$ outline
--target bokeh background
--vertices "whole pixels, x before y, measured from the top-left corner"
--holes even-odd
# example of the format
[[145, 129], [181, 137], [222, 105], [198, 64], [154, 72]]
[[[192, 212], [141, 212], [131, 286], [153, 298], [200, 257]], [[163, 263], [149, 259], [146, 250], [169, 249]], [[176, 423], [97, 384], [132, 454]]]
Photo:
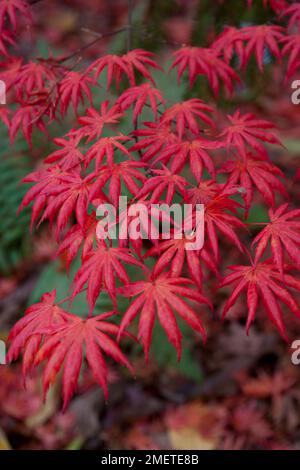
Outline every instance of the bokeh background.
[[[241, 298], [224, 323], [220, 322], [219, 315], [228, 293], [224, 290], [215, 295], [216, 314], [205, 318], [209, 341], [205, 347], [183, 325], [184, 345], [182, 361], [178, 365], [175, 352], [160, 329], [155, 330], [150, 363], [146, 368], [141, 348], [134, 345], [128, 352], [137, 372], [134, 379], [118, 368], [111, 367], [109, 401], [105, 403], [102, 392], [88, 373], [84, 372], [78, 391], [65, 414], [61, 412], [60, 381], [51, 389], [46, 401], [42, 402], [39, 370], [23, 387], [20, 363], [0, 367], [0, 448], [33, 449], [300, 449], [300, 366], [291, 365], [291, 351], [263, 315], [259, 315], [248, 338], [245, 331], [245, 302]], [[75, 115], [68, 115], [65, 122], [49, 125], [49, 137], [33, 134], [32, 150], [22, 138], [11, 147], [4, 125], [0, 126], [0, 337], [5, 340], [10, 328], [23, 314], [27, 306], [38, 300], [42, 293], [57, 288], [59, 298], [67, 297], [72, 277], [65, 274], [65, 258], [54, 258], [57, 247], [48, 225], [36, 232], [29, 234], [30, 213], [26, 210], [16, 217], [17, 209], [26, 189], [19, 184], [23, 176], [38, 166], [40, 161], [54, 149], [52, 139], [69, 130]], [[248, 10], [246, 0], [171, 0], [133, 0], [133, 47], [143, 47], [156, 53], [161, 63], [168, 63], [171, 53], [183, 43], [206, 46], [228, 24], [239, 26], [269, 22], [274, 16], [271, 10], [263, 7], [261, 0], [253, 0], [253, 7]], [[34, 18], [33, 27], [21, 30], [18, 40], [19, 54], [27, 59], [72, 53], [90, 42], [96, 34], [113, 31], [127, 24], [127, 0], [44, 0], [35, 3], [32, 8]], [[284, 171], [293, 203], [299, 204], [299, 185], [292, 180], [300, 161], [300, 106], [292, 105], [290, 83], [282, 84], [283, 65], [270, 63], [267, 53], [265, 72], [258, 75], [256, 66], [251, 64], [243, 75], [243, 86], [230, 102], [222, 96], [217, 107], [229, 112], [237, 107], [254, 112], [276, 124], [285, 147], [271, 152], [271, 158]], [[126, 46], [126, 32], [104, 38], [80, 53], [81, 66], [106, 53], [123, 53]], [[159, 85], [175, 102], [190, 97], [188, 83], [178, 86], [173, 74], [160, 79]], [[250, 214], [250, 220], [267, 221], [266, 207], [258, 197]], [[300, 326], [287, 314], [286, 319], [291, 340], [300, 338]], [[204, 82], [199, 81], [196, 96], [210, 101], [214, 100]], [[224, 266], [235, 263], [236, 250], [227, 245]], [[71, 311], [79, 314], [87, 310], [84, 299], [78, 298]], [[95, 90], [99, 95], [99, 104], [105, 95], [105, 90]], [[101, 296], [101, 309], [105, 307], [105, 297]]]

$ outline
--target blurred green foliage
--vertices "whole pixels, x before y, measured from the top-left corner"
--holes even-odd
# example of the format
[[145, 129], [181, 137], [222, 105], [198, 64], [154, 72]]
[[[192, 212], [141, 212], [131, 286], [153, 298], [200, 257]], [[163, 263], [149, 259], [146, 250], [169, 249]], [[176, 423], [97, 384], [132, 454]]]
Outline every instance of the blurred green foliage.
[[7, 134], [6, 129], [0, 129], [1, 146], [0, 153], [0, 254], [0, 275], [8, 275], [16, 265], [30, 250], [29, 234], [30, 214], [29, 210], [25, 210], [17, 215], [18, 208], [26, 191], [25, 187], [20, 185], [21, 179], [30, 172], [30, 161], [28, 157], [28, 148], [26, 142], [22, 139], [17, 140], [13, 146], [10, 143]]

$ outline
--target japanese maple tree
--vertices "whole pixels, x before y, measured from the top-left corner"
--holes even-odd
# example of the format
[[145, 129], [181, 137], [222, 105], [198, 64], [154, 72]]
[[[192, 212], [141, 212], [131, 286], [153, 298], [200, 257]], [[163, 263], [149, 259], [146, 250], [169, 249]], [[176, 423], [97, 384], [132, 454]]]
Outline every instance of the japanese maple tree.
[[[19, 210], [32, 205], [32, 228], [48, 222], [58, 245], [57, 256], [64, 258], [66, 271], [75, 260], [81, 264], [72, 282], [71, 305], [75, 303], [77, 295], [86, 291], [88, 309], [79, 317], [57, 300], [55, 291], [45, 293], [39, 302], [29, 307], [10, 333], [9, 361], [23, 355], [23, 370], [25, 375], [40, 364], [44, 364], [43, 385], [45, 394], [62, 369], [63, 400], [65, 408], [75, 391], [83, 362], [107, 395], [107, 369], [104, 354], [132, 371], [132, 367], [119, 342], [123, 337], [130, 341], [140, 340], [148, 361], [155, 321], [161, 324], [167, 340], [175, 347], [179, 360], [181, 353], [180, 317], [204, 342], [209, 333], [206, 326], [217, 288], [226, 288], [227, 298], [223, 311], [223, 319], [240, 298], [246, 297], [246, 332], [259, 315], [266, 315], [287, 341], [283, 317], [285, 311], [299, 318], [300, 310], [297, 294], [300, 290], [300, 210], [293, 206], [284, 173], [272, 158], [273, 147], [280, 153], [283, 148], [274, 123], [245, 106], [234, 104], [244, 85], [245, 70], [256, 60], [256, 74], [263, 74], [267, 65], [279, 67], [289, 78], [300, 69], [300, 7], [282, 0], [266, 0], [260, 3], [274, 12], [269, 24], [240, 26], [228, 25], [207, 44], [186, 44], [169, 51], [171, 65], [149, 51], [129, 48], [120, 54], [106, 54], [84, 63], [76, 58], [84, 54], [87, 46], [66, 56], [51, 55], [48, 59], [21, 57], [18, 47], [18, 27], [32, 21], [30, 0], [0, 0], [0, 79], [6, 83], [9, 104], [1, 109], [0, 117], [9, 134], [12, 143], [21, 134], [31, 147], [33, 133], [46, 133], [55, 122], [63, 122], [68, 131], [54, 138], [55, 148], [23, 182], [30, 185]], [[121, 195], [127, 196], [129, 206], [134, 203], [203, 204], [205, 239], [203, 247], [191, 251], [185, 248], [189, 240], [177, 237], [176, 227], [172, 226], [169, 241], [159, 237], [137, 240], [128, 233], [126, 238], [101, 240], [97, 236], [97, 208], [100, 203], [109, 203], [117, 209]], [[179, 102], [170, 102], [156, 77], [168, 75], [173, 82], [188, 84], [186, 98]], [[264, 223], [249, 222], [248, 217], [256, 201], [268, 209], [269, 220]], [[97, 306], [106, 291], [112, 306], [109, 312], [99, 313]], [[235, 253], [236, 263], [224, 274], [224, 263], [232, 265], [228, 253]], [[210, 88], [210, 95], [201, 96], [199, 82]], [[230, 109], [225, 113], [220, 105], [225, 96]], [[119, 302], [124, 297], [129, 300], [125, 309]], [[140, 224], [148, 224], [147, 213]], [[251, 8], [253, 1], [244, 1]], [[121, 215], [116, 224], [122, 224]]]

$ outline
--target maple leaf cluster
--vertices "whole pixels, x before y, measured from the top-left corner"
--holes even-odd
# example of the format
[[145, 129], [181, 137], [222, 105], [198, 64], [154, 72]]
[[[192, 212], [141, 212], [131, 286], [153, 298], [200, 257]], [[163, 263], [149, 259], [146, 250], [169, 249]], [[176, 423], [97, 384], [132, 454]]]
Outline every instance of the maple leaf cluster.
[[[243, 294], [247, 299], [247, 331], [251, 325], [259, 308], [266, 312], [283, 337], [287, 339], [283, 318], [283, 304], [298, 318], [299, 306], [293, 292], [300, 291], [300, 281], [290, 273], [300, 267], [300, 210], [289, 206], [284, 174], [270, 159], [269, 146], [281, 146], [273, 123], [242, 109], [233, 110], [225, 116], [213, 105], [196, 96], [177, 103], [170, 103], [155, 83], [155, 74], [167, 73], [150, 52], [140, 49], [131, 50], [122, 55], [106, 55], [95, 60], [85, 71], [68, 69], [64, 57], [24, 62], [22, 58], [8, 54], [5, 44], [13, 45], [12, 38], [21, 14], [30, 17], [28, 5], [20, 0], [0, 1], [1, 54], [5, 56], [0, 71], [0, 78], [6, 82], [14, 107], [1, 112], [0, 117], [8, 128], [11, 141], [21, 130], [30, 145], [33, 129], [44, 132], [52, 121], [73, 113], [77, 120], [65, 135], [54, 139], [57, 149], [45, 158], [43, 164], [23, 180], [30, 185], [19, 210], [32, 205], [31, 228], [48, 220], [58, 243], [58, 256], [64, 254], [67, 268], [79, 257], [82, 263], [73, 280], [71, 300], [85, 290], [89, 309], [84, 319], [60, 307], [55, 291], [43, 295], [40, 302], [30, 307], [10, 332], [9, 360], [14, 360], [22, 353], [24, 374], [45, 360], [43, 384], [45, 393], [59, 372], [63, 369], [63, 400], [66, 407], [75, 390], [84, 359], [96, 379], [107, 395], [107, 370], [103, 354], [133, 370], [117, 343], [123, 337], [133, 338], [127, 331], [137, 321], [137, 334], [148, 360], [155, 321], [159, 322], [180, 358], [182, 337], [177, 319], [185, 321], [205, 341], [206, 335], [204, 310], [213, 308], [213, 292], [208, 292], [205, 280], [209, 278], [220, 288], [232, 286], [223, 313], [223, 318]], [[242, 86], [241, 72], [254, 55], [260, 72], [265, 66], [265, 50], [278, 62], [288, 55], [287, 72], [288, 78], [300, 68], [300, 33], [293, 31], [300, 27], [300, 4], [290, 7], [277, 0], [269, 3], [281, 18], [288, 18], [288, 27], [273, 25], [255, 25], [238, 28], [228, 26], [208, 47], [184, 46], [173, 53], [171, 70], [176, 70], [179, 82], [187, 77], [192, 91], [196, 82], [204, 78], [211, 89], [212, 97], [218, 97], [222, 89], [229, 95]], [[98, 203], [109, 203], [117, 207], [119, 198], [126, 191], [130, 204], [140, 202], [149, 206], [154, 203], [204, 204], [205, 242], [203, 248], [192, 251], [185, 248], [190, 239], [176, 237], [174, 226], [170, 240], [151, 238], [146, 243], [141, 239], [136, 240], [128, 234], [117, 242], [96, 239], [97, 211]], [[247, 218], [255, 200], [262, 200], [269, 210], [269, 220], [254, 239], [251, 246], [247, 246]], [[228, 247], [232, 247], [248, 260], [245, 265], [235, 265], [221, 281], [221, 260]], [[96, 301], [106, 291], [111, 299], [112, 311], [99, 315], [94, 314]], [[94, 90], [105, 76], [108, 99], [97, 105]], [[131, 300], [126, 311], [119, 312], [118, 303], [121, 296]], [[119, 130], [125, 118], [132, 128], [124, 134]], [[146, 213], [141, 223], [149, 222]], [[82, 112], [82, 104], [89, 106]]]

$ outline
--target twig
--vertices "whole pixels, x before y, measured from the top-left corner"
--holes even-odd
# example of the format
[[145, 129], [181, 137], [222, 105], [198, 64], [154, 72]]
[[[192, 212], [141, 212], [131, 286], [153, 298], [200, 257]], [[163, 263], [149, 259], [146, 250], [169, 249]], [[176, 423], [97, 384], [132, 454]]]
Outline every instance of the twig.
[[62, 63], [73, 58], [74, 57], [87, 49], [96, 43], [103, 38], [106, 37], [112, 36], [128, 30], [127, 26], [116, 30], [105, 33], [100, 33], [92, 32], [88, 30], [85, 30], [92, 34], [98, 36], [94, 40], [79, 48], [68, 56], [62, 58], [59, 62]]
[[[101, 39], [105, 37], [111, 36], [119, 33], [127, 31], [127, 27], [125, 27], [106, 33], [99, 33], [83, 28], [81, 29], [97, 37], [92, 41], [78, 49], [69, 55], [62, 58], [56, 61], [57, 64], [61, 64], [75, 57], [85, 50], [90, 47]], [[30, 123], [32, 125], [48, 110], [51, 105], [50, 99], [53, 92], [57, 87], [63, 78], [65, 74], [70, 70], [68, 68], [61, 78], [57, 79], [54, 84], [51, 88], [48, 94], [47, 104], [46, 108], [43, 109], [39, 115], [34, 118]], [[71, 69], [72, 70], [82, 59], [80, 56], [77, 61]]]

